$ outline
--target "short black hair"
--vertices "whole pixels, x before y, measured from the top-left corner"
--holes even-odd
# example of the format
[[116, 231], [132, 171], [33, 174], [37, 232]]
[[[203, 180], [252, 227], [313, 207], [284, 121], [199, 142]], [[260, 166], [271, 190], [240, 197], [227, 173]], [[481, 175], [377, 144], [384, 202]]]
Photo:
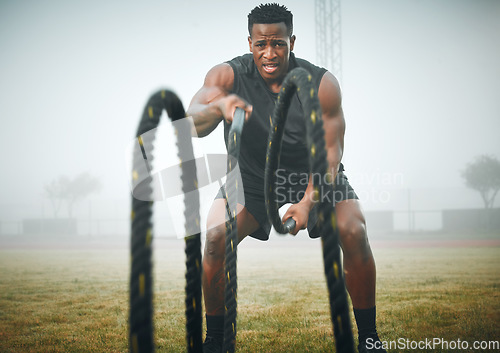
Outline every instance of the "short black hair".
[[277, 23], [284, 22], [287, 28], [288, 35], [291, 37], [293, 32], [293, 16], [291, 12], [284, 6], [276, 3], [269, 3], [265, 4], [262, 4], [254, 8], [248, 15], [248, 29], [250, 37], [252, 33], [253, 24], [272, 24]]

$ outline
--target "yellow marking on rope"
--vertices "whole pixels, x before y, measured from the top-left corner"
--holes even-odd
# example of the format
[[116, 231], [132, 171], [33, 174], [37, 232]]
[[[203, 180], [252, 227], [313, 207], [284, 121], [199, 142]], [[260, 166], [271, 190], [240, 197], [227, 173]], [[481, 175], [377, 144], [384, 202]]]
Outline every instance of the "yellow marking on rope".
[[311, 156], [314, 157], [315, 157], [315, 151], [316, 153], [315, 146], [313, 143], [311, 146]]
[[273, 141], [269, 141], [268, 149], [269, 148], [271, 148], [272, 142]]
[[192, 301], [193, 310], [196, 310], [196, 301], [194, 297]]
[[149, 118], [153, 118], [153, 108], [150, 106], [149, 105], [148, 110]]
[[314, 110], [312, 110], [311, 115], [311, 119], [313, 124], [317, 123], [316, 122], [316, 111]]
[[326, 174], [327, 182], [328, 184], [332, 184], [332, 176], [331, 172], [327, 172]]
[[340, 331], [341, 335], [343, 333], [342, 326], [342, 322], [341, 317], [339, 314], [337, 317], [338, 327]]
[[314, 201], [318, 201], [319, 199], [319, 189], [316, 185], [314, 188], [313, 199]]
[[234, 251], [233, 242], [232, 238], [231, 241], [231, 251]]
[[333, 265], [333, 267], [336, 279], [340, 278], [339, 277], [339, 268], [337, 262], [334, 262]]
[[131, 338], [132, 342], [132, 348], [134, 353], [138, 353], [139, 351], [138, 343], [138, 339], [136, 334], [133, 334]]
[[200, 267], [200, 264], [198, 259], [196, 259], [196, 266], [199, 270]]
[[323, 213], [320, 213], [319, 217], [318, 218], [318, 219], [321, 225], [324, 221], [324, 217]]
[[334, 229], [336, 229], [336, 219], [335, 214], [332, 213], [331, 218], [331, 222], [333, 230]]
[[232, 213], [234, 219], [235, 215], [236, 217], [236, 212], [234, 209]]
[[132, 177], [134, 181], [138, 179], [139, 177], [138, 172], [135, 170], [133, 170], [132, 175]]
[[312, 79], [312, 77], [309, 73], [308, 78], [309, 83]]
[[164, 99], [165, 97], [165, 91], [163, 90], [161, 90], [161, 98]]
[[285, 87], [282, 87], [282, 92], [285, 92]]
[[300, 87], [297, 87], [297, 92], [301, 91], [300, 90]]
[[236, 141], [237, 137], [235, 132], [233, 135], [233, 140], [235, 145], [236, 143]]
[[139, 136], [138, 139], [139, 144], [142, 146], [143, 146], [143, 143], [142, 136]]
[[131, 218], [133, 221], [135, 217], [135, 213], [132, 209], [131, 214]]
[[152, 241], [152, 229], [150, 228], [147, 229], [146, 238], [146, 246], [150, 246]]
[[145, 276], [142, 272], [140, 275], [139, 273], [139, 293], [141, 297], [144, 296], [145, 292]]
[[235, 326], [233, 322], [232, 324], [232, 329], [234, 333], [235, 331]]
[[227, 274], [228, 283], [230, 283], [230, 276], [228, 271]]
[[274, 129], [275, 133], [277, 130], [277, 126], [275, 126]]
[[270, 114], [269, 118], [271, 127], [273, 126], [272, 120], [272, 116]]
[[311, 88], [310, 93], [310, 97], [313, 98], [313, 97], [315, 93], [315, 92], [314, 88]]

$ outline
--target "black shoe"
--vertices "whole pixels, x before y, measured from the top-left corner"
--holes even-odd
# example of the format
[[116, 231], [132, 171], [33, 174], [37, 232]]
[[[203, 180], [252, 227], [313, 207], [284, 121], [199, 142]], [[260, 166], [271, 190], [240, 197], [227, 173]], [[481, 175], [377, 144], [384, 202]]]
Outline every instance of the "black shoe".
[[207, 336], [204, 343], [203, 344], [203, 353], [222, 353], [223, 347], [223, 341], [219, 339], [209, 336]]
[[379, 338], [378, 336], [374, 336], [368, 338], [363, 341], [360, 342], [358, 346], [358, 352], [361, 353], [387, 353], [387, 351], [382, 347], [382, 343]]

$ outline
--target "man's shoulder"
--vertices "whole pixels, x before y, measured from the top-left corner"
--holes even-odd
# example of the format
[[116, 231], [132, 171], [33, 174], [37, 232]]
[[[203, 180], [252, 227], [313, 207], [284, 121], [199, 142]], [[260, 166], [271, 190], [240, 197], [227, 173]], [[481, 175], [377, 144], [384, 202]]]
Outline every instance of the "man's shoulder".
[[327, 71], [325, 68], [316, 65], [307, 60], [293, 56], [297, 66], [301, 67], [309, 71], [313, 71], [315, 73], [321, 74], [321, 75]]
[[327, 71], [325, 68], [316, 65], [304, 59], [298, 58], [292, 53], [291, 60], [294, 63], [292, 67], [300, 67], [304, 69], [309, 72], [312, 76], [313, 77], [313, 81], [318, 88], [324, 75]]
[[226, 62], [228, 64], [232, 67], [234, 72], [240, 74], [248, 74], [252, 73], [253, 69], [253, 56], [251, 53], [247, 53], [236, 57]]

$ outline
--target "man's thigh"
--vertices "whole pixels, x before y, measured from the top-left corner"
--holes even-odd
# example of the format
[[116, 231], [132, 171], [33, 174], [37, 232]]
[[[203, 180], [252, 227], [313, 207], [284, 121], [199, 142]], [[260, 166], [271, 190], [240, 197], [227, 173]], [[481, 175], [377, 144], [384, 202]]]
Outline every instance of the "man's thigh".
[[[237, 204], [237, 217], [238, 237], [240, 242], [248, 235], [256, 231], [260, 226], [256, 219], [253, 216], [247, 209], [246, 207], [240, 204]], [[214, 201], [209, 211], [207, 219], [207, 230], [218, 227], [225, 227], [225, 224], [227, 216], [226, 203], [225, 199], [218, 198], [214, 200]]]

